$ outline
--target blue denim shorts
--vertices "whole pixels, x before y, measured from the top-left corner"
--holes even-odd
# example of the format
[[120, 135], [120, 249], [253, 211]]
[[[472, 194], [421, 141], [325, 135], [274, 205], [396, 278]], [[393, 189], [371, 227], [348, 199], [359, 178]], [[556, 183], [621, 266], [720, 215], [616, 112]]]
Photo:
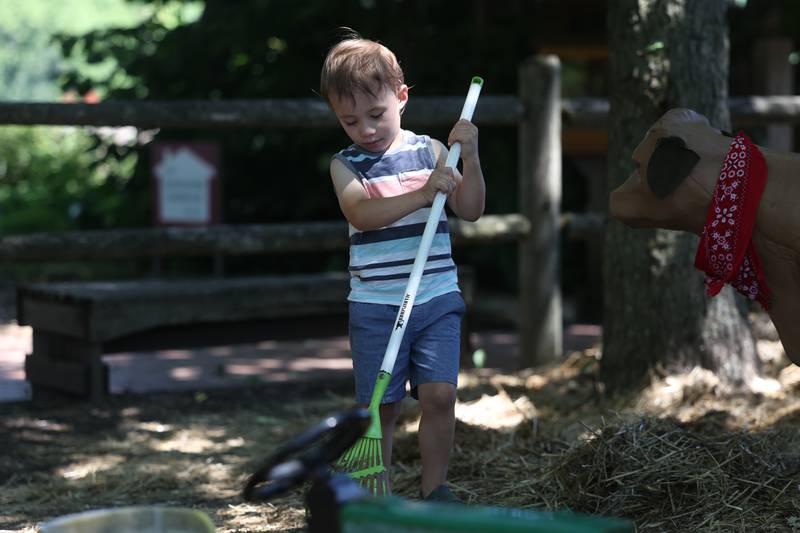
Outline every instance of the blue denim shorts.
[[[460, 355], [460, 340], [461, 320], [465, 310], [465, 304], [459, 292], [450, 292], [413, 307], [396, 360], [390, 383], [381, 403], [393, 403], [406, 397], [406, 383], [410, 381], [412, 396], [417, 399], [417, 385], [433, 382], [445, 382], [457, 385]], [[399, 306], [390, 305], [349, 302], [349, 333], [354, 371], [357, 403], [368, 404], [374, 387], [397, 315]]]

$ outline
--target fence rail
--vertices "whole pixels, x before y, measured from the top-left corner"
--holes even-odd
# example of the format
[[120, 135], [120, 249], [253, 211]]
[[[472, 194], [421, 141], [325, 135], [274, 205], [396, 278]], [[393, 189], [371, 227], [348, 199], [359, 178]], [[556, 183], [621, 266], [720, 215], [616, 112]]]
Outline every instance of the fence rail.
[[[347, 238], [347, 223], [343, 221], [237, 225], [220, 225], [205, 227], [170, 227], [52, 232], [4, 236], [0, 238], [0, 261], [75, 261], [143, 257], [215, 255], [273, 254], [346, 250], [350, 244]], [[493, 242], [514, 242], [526, 237], [530, 232], [530, 221], [518, 214], [486, 215], [476, 222], [467, 222], [456, 219], [449, 220], [453, 245], [462, 246]]]
[[[0, 102], [0, 125], [134, 126], [141, 128], [201, 128], [270, 127], [302, 128], [313, 127], [334, 127], [338, 125], [335, 117], [326, 104], [317, 98], [300, 99], [269, 99], [206, 101], [109, 101], [96, 104], [74, 103]], [[800, 124], [800, 96], [751, 96], [729, 98], [729, 105], [732, 119], [740, 125], [761, 125], [781, 123]], [[428, 97], [420, 96], [413, 99], [404, 114], [404, 123], [417, 126], [448, 125], [459, 115], [463, 100], [459, 97]], [[563, 128], [605, 128], [609, 111], [609, 101], [602, 98], [571, 98], [560, 101]], [[524, 104], [516, 95], [482, 96], [474, 117], [476, 123], [489, 126], [516, 126], [525, 116]]]
[[[280, 99], [208, 101], [108, 101], [96, 104], [38, 103], [30, 102], [0, 103], [0, 124], [96, 126], [135, 126], [141, 128], [199, 128], [284, 127], [289, 128], [338, 127], [337, 119], [325, 103], [317, 98], [302, 99]], [[463, 97], [415, 97], [404, 113], [403, 122], [410, 125], [451, 125], [459, 115], [463, 104]], [[474, 116], [476, 123], [495, 126], [516, 125], [525, 114], [520, 101], [516, 96], [483, 96]]]

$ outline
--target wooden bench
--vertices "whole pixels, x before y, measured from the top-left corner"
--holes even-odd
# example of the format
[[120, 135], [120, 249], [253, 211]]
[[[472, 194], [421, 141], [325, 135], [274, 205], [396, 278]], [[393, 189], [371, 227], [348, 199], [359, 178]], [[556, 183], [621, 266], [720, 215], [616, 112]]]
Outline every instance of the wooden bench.
[[[230, 344], [267, 339], [306, 338], [313, 322], [316, 334], [345, 335], [347, 328], [347, 297], [349, 290], [349, 273], [322, 273], [302, 275], [182, 280], [141, 280], [94, 282], [59, 282], [24, 284], [17, 288], [18, 324], [31, 326], [33, 330], [33, 349], [25, 361], [26, 379], [31, 383], [34, 399], [66, 393], [98, 401], [108, 394], [108, 370], [101, 357], [107, 353]], [[468, 304], [473, 300], [473, 277], [469, 269], [460, 269], [460, 282], [463, 295]], [[468, 328], [465, 320], [462, 335], [462, 360], [467, 364], [470, 353]]]

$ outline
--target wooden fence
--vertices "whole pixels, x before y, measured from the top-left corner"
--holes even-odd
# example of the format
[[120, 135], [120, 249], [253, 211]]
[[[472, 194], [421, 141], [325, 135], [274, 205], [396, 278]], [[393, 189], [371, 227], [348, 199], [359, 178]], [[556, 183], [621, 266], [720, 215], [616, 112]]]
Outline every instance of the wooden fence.
[[[608, 101], [599, 98], [560, 99], [560, 65], [556, 56], [535, 56], [520, 65], [518, 95], [482, 95], [473, 119], [479, 126], [506, 126], [518, 128], [519, 213], [484, 216], [477, 222], [450, 221], [454, 245], [516, 241], [519, 248], [519, 294], [518, 303], [521, 364], [530, 367], [562, 354], [562, 316], [559, 283], [559, 241], [566, 228], [576, 237], [599, 234], [604, 226], [603, 214], [561, 213], [561, 128], [604, 128], [608, 113]], [[83, 260], [147, 256], [284, 253], [301, 251], [346, 250], [348, 242], [345, 222], [310, 222], [299, 224], [222, 225], [200, 228], [149, 228], [48, 233], [0, 237], [0, 260], [7, 262], [59, 260]], [[338, 127], [338, 123], [326, 105], [318, 99], [277, 99], [271, 100], [195, 101], [110, 101], [97, 104], [0, 103], [0, 125], [135, 126], [141, 128], [275, 128]], [[754, 97], [729, 99], [732, 118], [740, 125], [785, 123], [800, 124], [800, 97]], [[460, 113], [463, 97], [417, 97], [404, 115], [404, 126], [440, 126], [452, 124]]]

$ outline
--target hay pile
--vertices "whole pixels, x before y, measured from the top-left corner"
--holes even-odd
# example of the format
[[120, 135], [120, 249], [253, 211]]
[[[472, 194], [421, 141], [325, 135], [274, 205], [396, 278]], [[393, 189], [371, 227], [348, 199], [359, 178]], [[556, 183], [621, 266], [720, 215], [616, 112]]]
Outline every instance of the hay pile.
[[[586, 436], [578, 442], [569, 443], [559, 439], [537, 436], [532, 425], [524, 425], [509, 433], [501, 433], [459, 424], [457, 431], [457, 446], [451, 469], [451, 483], [460, 496], [474, 503], [549, 510], [570, 509], [577, 512], [630, 518], [639, 530], [668, 531], [800, 531], [800, 455], [797, 448], [798, 433], [789, 431], [772, 431], [758, 434], [730, 432], [713, 425], [691, 426], [671, 418], [663, 419], [646, 417], [633, 421], [623, 421], [593, 429], [586, 427]], [[400, 454], [401, 466], [395, 477], [396, 488], [411, 495], [418, 485], [418, 456]], [[411, 443], [403, 441], [397, 448], [405, 450]]]
[[640, 530], [684, 529], [690, 523], [692, 530], [785, 529], [800, 525], [800, 455], [786, 452], [791, 436], [775, 432], [757, 434], [699, 431], [670, 419], [643, 418], [638, 421], [599, 429], [583, 444], [575, 447], [553, 461], [552, 476], [543, 482], [541, 490], [552, 493], [550, 498], [578, 511], [634, 518]]
[[[455, 452], [451, 462], [450, 483], [459, 496], [472, 503], [547, 510], [570, 509], [577, 512], [630, 518], [640, 531], [800, 531], [800, 403], [792, 383], [785, 382], [784, 394], [768, 398], [756, 395], [721, 395], [712, 381], [699, 380], [695, 374], [673, 378], [683, 384], [678, 388], [674, 382], [660, 402], [653, 401], [664, 384], [656, 383], [650, 391], [614, 405], [599, 406], [592, 399], [591, 387], [581, 382], [581, 371], [567, 372], [561, 366], [559, 380], [547, 379], [548, 391], [540, 386], [543, 381], [526, 376], [504, 377], [502, 387], [497, 376], [486, 380], [488, 389], [497, 389], [495, 394], [475, 393], [476, 399], [456, 409], [461, 418], [457, 426]], [[411, 430], [396, 443], [395, 487], [403, 496], [417, 496], [420, 466], [415, 433]], [[641, 405], [660, 406], [662, 410], [641, 411]], [[406, 428], [413, 428], [416, 420], [407, 422]], [[477, 415], [483, 408], [483, 422]]]
[[[448, 479], [455, 493], [470, 503], [545, 510], [563, 509], [630, 518], [640, 531], [800, 531], [800, 374], [790, 366], [777, 373], [782, 390], [768, 396], [746, 393], [723, 395], [710, 377], [698, 372], [654, 384], [650, 389], [613, 401], [596, 394], [596, 357], [584, 354], [537, 373], [474, 373], [461, 380], [455, 446]], [[156, 503], [201, 509], [210, 515], [220, 533], [282, 531], [301, 532], [305, 521], [301, 489], [266, 505], [244, 503], [238, 491], [244, 478], [281, 444], [330, 413], [352, 406], [350, 385], [340, 390], [300, 390], [296, 385], [203, 393], [119, 397], [89, 410], [81, 404], [39, 408], [29, 404], [0, 406], [0, 490], [0, 528], [33, 532], [38, 522], [66, 513], [119, 505]], [[418, 498], [420, 466], [417, 438], [418, 409], [412, 401], [396, 437], [393, 480], [396, 494]]]

